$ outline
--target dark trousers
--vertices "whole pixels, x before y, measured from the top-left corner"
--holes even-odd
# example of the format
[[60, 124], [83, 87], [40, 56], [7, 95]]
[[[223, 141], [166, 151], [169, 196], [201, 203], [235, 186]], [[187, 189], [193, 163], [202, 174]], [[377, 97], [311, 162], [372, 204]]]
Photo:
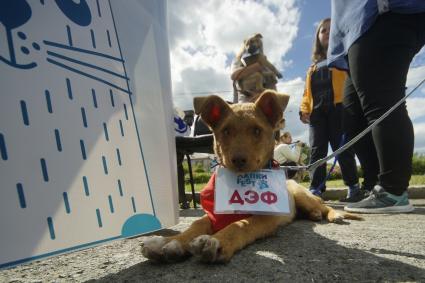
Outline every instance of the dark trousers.
[[[337, 150], [340, 146], [342, 137], [342, 112], [343, 108], [341, 104], [337, 104], [335, 107], [331, 107], [327, 112], [320, 109], [314, 109], [310, 117], [309, 137], [311, 149], [310, 163], [312, 163], [327, 156], [328, 150], [328, 144], [330, 144], [333, 151]], [[338, 160], [345, 185], [350, 186], [358, 183], [357, 169], [353, 151], [349, 149], [339, 155]], [[311, 188], [316, 188], [324, 182], [326, 177], [326, 163], [311, 172]], [[326, 186], [322, 186], [322, 191], [326, 191]]]
[[[404, 97], [407, 73], [412, 59], [424, 44], [425, 34], [425, 13], [408, 15], [391, 13], [386, 13], [378, 17], [374, 25], [350, 47], [348, 54], [350, 73], [345, 85], [344, 98], [344, 130], [350, 139], [376, 120], [397, 102]], [[356, 153], [366, 174], [371, 175], [378, 173], [378, 184], [384, 187], [388, 192], [399, 195], [407, 189], [412, 171], [412, 159], [414, 144], [414, 135], [412, 123], [408, 115], [405, 104], [402, 104], [390, 115], [374, 128], [370, 134], [362, 138], [354, 147]]]
[[[293, 178], [296, 174], [298, 170], [293, 170], [287, 169], [286, 172], [286, 178], [289, 179], [293, 179]], [[297, 166], [298, 164], [296, 162], [292, 161], [287, 161], [280, 164], [282, 166]]]

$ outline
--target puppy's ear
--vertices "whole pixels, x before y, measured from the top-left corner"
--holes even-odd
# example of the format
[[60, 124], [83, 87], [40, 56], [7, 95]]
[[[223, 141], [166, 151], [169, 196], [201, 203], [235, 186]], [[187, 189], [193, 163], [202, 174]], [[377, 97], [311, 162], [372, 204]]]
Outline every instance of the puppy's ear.
[[261, 33], [257, 33], [253, 36], [256, 38], [262, 39], [263, 37]]
[[279, 94], [274, 91], [266, 90], [260, 96], [255, 103], [256, 107], [260, 109], [264, 114], [267, 118], [270, 124], [274, 127], [279, 127], [283, 117], [283, 111], [285, 110], [289, 100], [289, 96], [284, 94]]
[[220, 124], [224, 117], [225, 117], [231, 112], [231, 108], [229, 106], [224, 100], [219, 97], [215, 95], [204, 97], [194, 97], [194, 109], [196, 114], [200, 115], [202, 120], [209, 126], [213, 129]]

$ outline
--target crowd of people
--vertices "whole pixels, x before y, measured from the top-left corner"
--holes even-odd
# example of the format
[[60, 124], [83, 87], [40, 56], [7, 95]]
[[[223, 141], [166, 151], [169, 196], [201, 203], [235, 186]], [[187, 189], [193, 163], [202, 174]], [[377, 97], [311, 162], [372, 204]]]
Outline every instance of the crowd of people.
[[[300, 121], [309, 125], [309, 141], [311, 149], [310, 163], [326, 157], [329, 145], [334, 151], [368, 127], [405, 96], [405, 88], [407, 73], [412, 59], [425, 43], [425, 2], [420, 0], [405, 1], [399, 0], [332, 0], [332, 20], [328, 18], [321, 21], [317, 28], [313, 46], [312, 63], [307, 72], [305, 89], [300, 108]], [[408, 199], [407, 190], [412, 171], [412, 161], [414, 136], [412, 123], [404, 103], [383, 120], [353, 146], [344, 151], [337, 156], [344, 182], [348, 189], [347, 195], [342, 201], [353, 203], [346, 205], [345, 210], [358, 213], [409, 212], [414, 209]], [[280, 164], [291, 165], [299, 163], [300, 145], [290, 147], [290, 136], [286, 132], [276, 146], [274, 157]], [[320, 197], [326, 189], [326, 163], [311, 172], [310, 192]], [[355, 156], [357, 156], [364, 173], [364, 182], [359, 186]], [[252, 72], [253, 67], [248, 66], [246, 74]], [[235, 70], [240, 73], [243, 66]], [[288, 177], [293, 176], [294, 172], [289, 172]], [[236, 79], [234, 71], [231, 79]]]
[[[425, 45], [425, 1], [417, 0], [406, 1], [400, 0], [332, 0], [332, 11], [331, 18], [323, 19], [317, 27], [313, 44], [312, 63], [307, 72], [304, 92], [299, 110], [300, 121], [309, 126], [310, 164], [327, 156], [329, 145], [334, 152], [345, 143], [355, 137], [384, 114], [405, 95], [406, 78], [409, 66], [414, 56]], [[341, 153], [337, 157], [344, 183], [348, 188], [346, 197], [341, 200], [349, 203], [344, 210], [360, 213], [396, 213], [411, 212], [414, 208], [409, 202], [407, 191], [412, 170], [414, 131], [404, 102], [351, 147]], [[290, 132], [285, 132], [278, 138], [274, 152], [274, 159], [283, 166], [295, 166], [301, 164], [302, 148], [305, 144], [301, 142], [293, 143]], [[233, 64], [231, 78], [236, 84], [254, 74], [261, 73], [265, 67], [258, 63], [244, 65], [239, 62]], [[320, 197], [326, 189], [326, 163], [310, 171], [310, 192]], [[355, 156], [357, 156], [363, 172], [364, 181], [360, 186]], [[293, 178], [297, 170], [287, 170], [287, 178]], [[256, 34], [254, 39], [261, 39], [262, 35]], [[241, 99], [248, 93], [240, 92]], [[247, 98], [238, 101], [247, 103]]]

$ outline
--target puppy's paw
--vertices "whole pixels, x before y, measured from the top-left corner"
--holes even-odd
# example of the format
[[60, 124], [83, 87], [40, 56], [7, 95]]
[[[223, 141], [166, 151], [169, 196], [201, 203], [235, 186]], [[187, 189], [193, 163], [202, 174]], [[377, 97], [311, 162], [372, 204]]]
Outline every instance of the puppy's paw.
[[163, 246], [166, 245], [167, 241], [165, 237], [159, 236], [155, 236], [147, 238], [146, 238], [142, 240], [141, 245], [141, 251], [143, 255], [144, 256], [149, 259], [154, 261], [159, 262], [163, 261], [164, 257], [163, 250]]
[[184, 249], [180, 242], [173, 240], [169, 241], [165, 238], [161, 236], [156, 236], [144, 239], [141, 244], [141, 251], [144, 256], [149, 259], [156, 262], [175, 262], [184, 259], [187, 254]]
[[310, 220], [315, 221], [321, 221], [322, 219], [322, 212], [318, 209], [316, 210], [314, 210], [310, 211], [308, 216]]
[[162, 250], [164, 257], [164, 259], [168, 262], [176, 262], [185, 259], [188, 253], [185, 250], [180, 242], [176, 240], [172, 240], [165, 245], [163, 246]]
[[327, 216], [327, 220], [332, 223], [342, 223], [345, 217], [343, 212], [341, 212], [334, 210], [330, 210]]
[[195, 238], [189, 245], [189, 251], [195, 256], [199, 257], [201, 261], [213, 263], [214, 262], [225, 262], [229, 260], [231, 256], [226, 256], [222, 247], [220, 244], [219, 240], [209, 235], [202, 235]]

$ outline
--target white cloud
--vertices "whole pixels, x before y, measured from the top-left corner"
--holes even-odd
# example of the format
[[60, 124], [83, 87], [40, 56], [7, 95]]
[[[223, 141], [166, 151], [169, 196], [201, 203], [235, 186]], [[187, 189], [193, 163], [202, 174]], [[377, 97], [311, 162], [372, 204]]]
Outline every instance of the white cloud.
[[[300, 12], [295, 0], [236, 1], [232, 0], [219, 1], [211, 0], [177, 0], [168, 2], [171, 64], [174, 103], [181, 109], [192, 109], [192, 92], [232, 90], [232, 83], [230, 79], [230, 60], [239, 49], [244, 38], [258, 32], [263, 34], [265, 52], [271, 62], [280, 70], [286, 67], [292, 62], [285, 62], [281, 59], [291, 47], [293, 41], [297, 35]], [[231, 100], [233, 94], [227, 93], [222, 96], [226, 99]]]
[[[232, 83], [230, 79], [230, 61], [241, 46], [243, 39], [259, 31], [263, 36], [265, 52], [269, 60], [282, 71], [295, 63], [290, 60], [283, 60], [284, 56], [292, 46], [297, 35], [300, 18], [300, 11], [296, 0], [265, 0], [261, 1], [247, 0], [174, 0], [168, 2], [169, 24], [169, 37], [174, 104], [181, 109], [192, 109], [193, 96], [204, 95], [209, 91], [216, 92], [226, 100], [232, 100]], [[286, 121], [286, 129], [292, 133], [294, 138], [304, 141], [308, 141], [308, 127], [300, 122], [298, 112], [304, 87], [304, 81], [301, 77], [293, 80], [278, 83], [278, 90], [291, 95], [291, 99], [285, 115]], [[421, 94], [425, 94], [425, 86], [421, 86], [407, 101], [408, 111], [414, 123], [415, 133], [415, 151], [425, 153], [425, 117], [423, 110], [425, 106], [425, 100]], [[408, 92], [414, 88], [425, 76], [425, 47], [413, 60], [407, 79]]]
[[305, 83], [303, 79], [299, 77], [293, 80], [284, 82], [277, 85], [278, 92], [284, 93], [290, 95], [290, 98], [288, 106], [284, 114], [286, 123], [284, 131], [289, 131], [292, 135], [294, 140], [300, 140], [304, 142], [308, 142], [308, 126], [302, 123], [299, 118], [299, 110], [304, 89]]

